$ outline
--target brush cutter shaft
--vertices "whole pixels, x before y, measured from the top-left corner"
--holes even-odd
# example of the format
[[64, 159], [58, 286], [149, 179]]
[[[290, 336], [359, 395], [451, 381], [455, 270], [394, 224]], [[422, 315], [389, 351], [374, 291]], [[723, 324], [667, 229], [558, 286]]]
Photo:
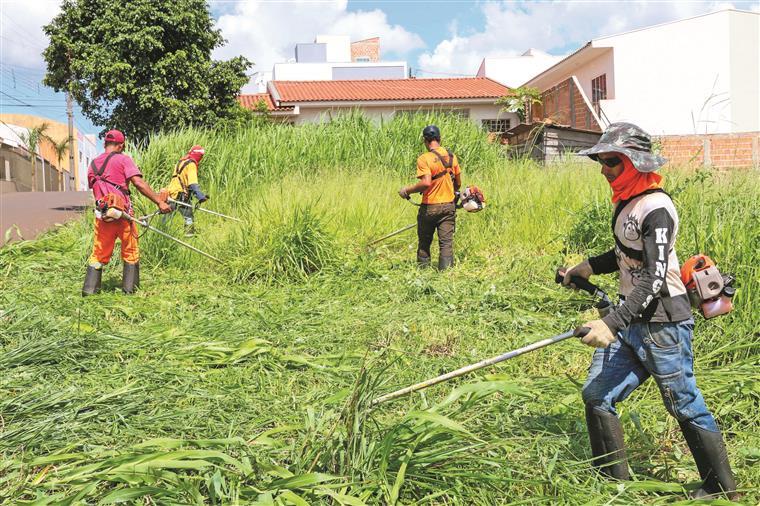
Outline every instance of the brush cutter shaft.
[[377, 239], [367, 244], [367, 247], [377, 243], [406, 231], [417, 226], [417, 223], [413, 223], [402, 228]]
[[243, 222], [240, 219], [230, 216], [217, 212], [205, 209], [201, 207], [196, 207], [184, 202], [178, 201], [169, 197], [168, 202], [172, 203], [186, 207], [192, 208], [199, 211], [208, 213], [214, 215], [239, 222]]
[[466, 374], [476, 370], [496, 364], [526, 353], [551, 345], [583, 333], [579, 328], [578, 330], [569, 331], [559, 335], [539, 341], [523, 347], [498, 356], [487, 359], [480, 362], [463, 367], [459, 369], [382, 396], [375, 399], [371, 402], [373, 406], [437, 384]]
[[124, 212], [124, 217], [133, 222], [137, 223], [146, 228], [180, 244], [195, 252], [200, 254], [219, 263], [224, 263], [223, 261], [211, 255], [200, 250], [189, 244], [166, 233], [150, 225], [146, 222], [132, 217], [125, 213]]

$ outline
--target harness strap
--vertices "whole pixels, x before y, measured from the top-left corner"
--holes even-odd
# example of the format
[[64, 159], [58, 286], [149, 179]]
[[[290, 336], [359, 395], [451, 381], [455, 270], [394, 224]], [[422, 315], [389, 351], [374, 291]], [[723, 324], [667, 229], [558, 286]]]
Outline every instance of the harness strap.
[[172, 178], [177, 178], [183, 190], [183, 193], [187, 193], [187, 187], [183, 183], [181, 178], [179, 177], [186, 167], [191, 163], [195, 163], [195, 161], [191, 159], [186, 159], [183, 164], [181, 159], [175, 166], [174, 173]]
[[430, 152], [436, 155], [440, 161], [444, 168], [444, 170], [431, 177], [432, 181], [433, 180], [437, 179], [447, 174], [450, 174], [452, 178], [454, 177], [450, 170], [453, 166], [454, 156], [452, 152], [448, 149], [446, 149], [448, 156], [447, 160], [435, 150], [431, 148]]
[[111, 152], [106, 158], [99, 169], [95, 163], [95, 160], [92, 160], [90, 167], [93, 172], [94, 176], [99, 180], [111, 185], [121, 192], [122, 194], [126, 196], [130, 195], [130, 191], [122, 186], [112, 182], [103, 176], [103, 174], [108, 164], [112, 157], [119, 153], [115, 152]]

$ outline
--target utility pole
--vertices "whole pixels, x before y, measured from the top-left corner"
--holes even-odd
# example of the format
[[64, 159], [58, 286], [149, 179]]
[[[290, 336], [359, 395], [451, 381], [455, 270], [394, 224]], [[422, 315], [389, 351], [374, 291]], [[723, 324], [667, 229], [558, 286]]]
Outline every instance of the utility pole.
[[[70, 91], [67, 91], [66, 97], [68, 124], [68, 134], [69, 168], [69, 177], [74, 179], [75, 190], [78, 190], [78, 173], [75, 167], [73, 128], [73, 100]], [[65, 191], [66, 184], [65, 183], [61, 191]]]

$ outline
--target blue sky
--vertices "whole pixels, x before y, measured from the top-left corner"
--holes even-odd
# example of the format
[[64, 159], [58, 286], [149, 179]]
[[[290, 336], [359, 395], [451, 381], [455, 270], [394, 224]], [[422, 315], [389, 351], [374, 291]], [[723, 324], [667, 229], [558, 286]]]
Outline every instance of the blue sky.
[[[649, 1], [627, 2], [566, 0], [542, 1], [383, 0], [208, 0], [212, 14], [228, 43], [214, 52], [214, 58], [227, 58], [242, 54], [257, 64], [252, 71], [270, 71], [273, 64], [292, 58], [295, 43], [312, 41], [319, 34], [348, 35], [354, 40], [379, 36], [383, 59], [407, 61], [418, 77], [443, 77], [451, 75], [474, 75], [485, 56], [514, 56], [534, 47], [556, 55], [567, 54], [593, 38], [693, 16], [728, 7], [760, 11], [760, 1]], [[60, 0], [0, 0], [0, 109], [4, 112], [20, 112], [40, 115], [65, 122], [65, 98], [40, 84], [45, 69], [40, 53], [48, 43], [41, 29], [60, 10]], [[97, 133], [102, 129], [92, 124], [75, 108], [76, 126], [88, 133]], [[254, 91], [249, 85], [244, 91]]]

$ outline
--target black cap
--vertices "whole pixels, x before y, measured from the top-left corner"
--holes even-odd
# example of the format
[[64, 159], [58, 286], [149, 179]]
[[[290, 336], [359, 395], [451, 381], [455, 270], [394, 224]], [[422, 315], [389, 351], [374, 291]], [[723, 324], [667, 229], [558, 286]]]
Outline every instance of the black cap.
[[423, 130], [422, 134], [424, 139], [429, 142], [433, 140], [440, 141], [441, 137], [440, 131], [438, 127], [434, 125], [427, 125]]

